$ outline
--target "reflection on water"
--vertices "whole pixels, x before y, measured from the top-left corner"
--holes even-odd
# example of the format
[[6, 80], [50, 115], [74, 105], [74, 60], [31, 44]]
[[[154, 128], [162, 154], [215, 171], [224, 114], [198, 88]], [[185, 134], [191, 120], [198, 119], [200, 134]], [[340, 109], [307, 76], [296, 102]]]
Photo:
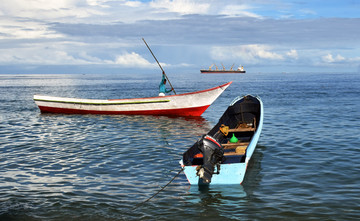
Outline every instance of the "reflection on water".
[[227, 208], [232, 207], [236, 207], [240, 206], [248, 200], [247, 196], [252, 194], [253, 190], [257, 188], [257, 187], [261, 181], [261, 161], [263, 157], [263, 152], [266, 148], [258, 145], [249, 163], [243, 185], [203, 185], [199, 186], [195, 185], [189, 185], [185, 199], [188, 203], [199, 204], [203, 206], [226, 206]]
[[202, 204], [203, 206], [220, 205], [225, 205], [230, 206], [236, 204], [239, 200], [243, 200], [246, 196], [246, 193], [242, 185], [221, 185], [215, 186], [207, 185], [209, 186], [204, 185], [200, 186], [194, 185], [190, 185], [188, 192], [189, 196], [186, 196], [187, 201], [193, 203], [198, 204]]
[[[84, 197], [90, 200], [95, 196], [104, 192], [122, 200], [126, 197], [128, 202], [132, 202], [124, 194], [134, 194], [134, 189], [139, 198], [131, 203], [136, 204], [144, 200], [156, 192], [172, 178], [174, 173], [180, 169], [178, 162], [181, 158], [183, 152], [189, 147], [203, 134], [207, 132], [213, 127], [204, 117], [181, 118], [162, 116], [129, 116], [40, 114], [38, 120], [47, 125], [39, 134], [40, 140], [52, 145], [53, 150], [61, 151], [56, 160], [46, 159], [38, 159], [46, 162], [50, 165], [35, 168], [43, 177], [37, 177], [29, 172], [25, 177], [27, 183], [32, 183], [33, 191], [51, 192], [61, 197], [68, 193], [77, 192], [81, 195], [74, 195], [71, 200], [82, 201]], [[179, 176], [176, 181], [143, 208], [147, 209], [153, 205], [168, 201], [173, 203], [172, 194], [180, 198], [180, 202], [197, 207], [205, 208], [201, 213], [205, 216], [209, 213], [216, 217], [221, 213], [242, 209], [248, 200], [248, 196], [261, 180], [260, 174], [262, 157], [265, 147], [258, 146], [249, 164], [247, 173], [243, 185], [196, 186], [189, 185], [184, 175]], [[57, 187], [62, 187], [62, 192], [53, 192]], [[109, 201], [109, 195], [103, 195], [105, 201]], [[39, 185], [33, 179], [38, 179]], [[36, 125], [40, 122], [32, 122]], [[65, 175], [59, 176], [65, 171]], [[229, 213], [228, 218], [233, 217]], [[67, 139], [62, 138], [66, 135]]]
[[262, 168], [261, 163], [262, 165], [263, 158], [267, 148], [265, 146], [261, 145], [258, 144], [254, 152], [252, 157], [249, 162], [248, 165], [244, 180], [242, 184], [243, 187], [244, 185], [244, 190], [246, 191], [248, 195], [252, 195], [253, 190], [257, 188], [263, 177]]
[[[105, 209], [118, 208], [118, 204], [124, 201], [135, 204], [155, 191], [173, 175], [173, 171], [167, 168], [179, 169], [178, 160], [183, 151], [182, 149], [191, 144], [212, 126], [203, 117], [177, 118], [162, 116], [120, 116], [98, 115], [35, 114], [31, 116], [22, 115], [17, 122], [9, 120], [2, 127], [1, 134], [5, 136], [0, 142], [2, 155], [0, 159], [0, 190], [5, 201], [0, 202], [1, 213], [10, 214], [13, 209], [16, 213], [32, 212], [21, 207], [42, 208], [43, 210], [37, 209], [37, 214], [44, 217], [56, 217], [62, 214], [54, 215], [54, 209], [67, 205], [75, 204], [78, 206], [64, 209], [70, 214], [75, 215], [87, 205], [89, 210], [84, 211], [83, 215], [99, 208], [99, 204], [112, 202], [116, 204]], [[14, 205], [8, 201], [20, 196], [24, 196], [22, 201], [16, 201]], [[47, 208], [52, 208], [48, 213]]]

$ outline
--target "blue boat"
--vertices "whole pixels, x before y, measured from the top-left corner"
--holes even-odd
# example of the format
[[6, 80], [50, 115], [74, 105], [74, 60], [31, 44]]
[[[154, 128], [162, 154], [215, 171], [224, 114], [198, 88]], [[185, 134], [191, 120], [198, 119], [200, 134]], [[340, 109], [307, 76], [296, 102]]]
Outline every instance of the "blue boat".
[[188, 180], [191, 185], [228, 184], [242, 184], [248, 164], [259, 140], [263, 125], [263, 104], [260, 98], [250, 95], [236, 98], [229, 106], [217, 123], [208, 133], [204, 135], [192, 146], [183, 154], [183, 159], [179, 162]]

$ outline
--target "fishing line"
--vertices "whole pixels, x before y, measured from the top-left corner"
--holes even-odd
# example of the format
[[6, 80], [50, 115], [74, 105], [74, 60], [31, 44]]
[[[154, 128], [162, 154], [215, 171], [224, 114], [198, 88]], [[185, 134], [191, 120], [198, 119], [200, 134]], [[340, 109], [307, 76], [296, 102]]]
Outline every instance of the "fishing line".
[[174, 179], [175, 181], [175, 179], [184, 169], [185, 168], [181, 168], [181, 169], [170, 181], [157, 192], [146, 200], [136, 205], [134, 209], [136, 209], [152, 199], [153, 198], [166, 188]]

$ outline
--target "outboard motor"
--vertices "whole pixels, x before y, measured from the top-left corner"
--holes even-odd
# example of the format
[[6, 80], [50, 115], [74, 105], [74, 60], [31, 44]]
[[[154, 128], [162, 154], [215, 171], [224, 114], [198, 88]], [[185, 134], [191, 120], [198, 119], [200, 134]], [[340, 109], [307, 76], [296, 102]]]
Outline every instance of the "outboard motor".
[[204, 135], [198, 142], [198, 146], [199, 150], [203, 153], [203, 165], [199, 166], [197, 169], [197, 175], [202, 179], [204, 183], [210, 183], [212, 178], [213, 173], [214, 175], [215, 166], [217, 166], [217, 173], [215, 174], [219, 174], [220, 168], [220, 163], [224, 161], [224, 150], [222, 146], [212, 137], [208, 135]]

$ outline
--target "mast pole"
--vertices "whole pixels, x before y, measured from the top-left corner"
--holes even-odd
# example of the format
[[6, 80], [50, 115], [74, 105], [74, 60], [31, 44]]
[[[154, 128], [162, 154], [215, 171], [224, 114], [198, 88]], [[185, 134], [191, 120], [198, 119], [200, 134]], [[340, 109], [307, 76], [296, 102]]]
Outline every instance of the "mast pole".
[[173, 87], [166, 74], [165, 73], [165, 72], [157, 59], [150, 48], [146, 42], [144, 38], [142, 38], [142, 39], [151, 53], [157, 63], [162, 71], [162, 72], [166, 78], [169, 83], [169, 84], [171, 87], [175, 95], [176, 95], [175, 89]]

